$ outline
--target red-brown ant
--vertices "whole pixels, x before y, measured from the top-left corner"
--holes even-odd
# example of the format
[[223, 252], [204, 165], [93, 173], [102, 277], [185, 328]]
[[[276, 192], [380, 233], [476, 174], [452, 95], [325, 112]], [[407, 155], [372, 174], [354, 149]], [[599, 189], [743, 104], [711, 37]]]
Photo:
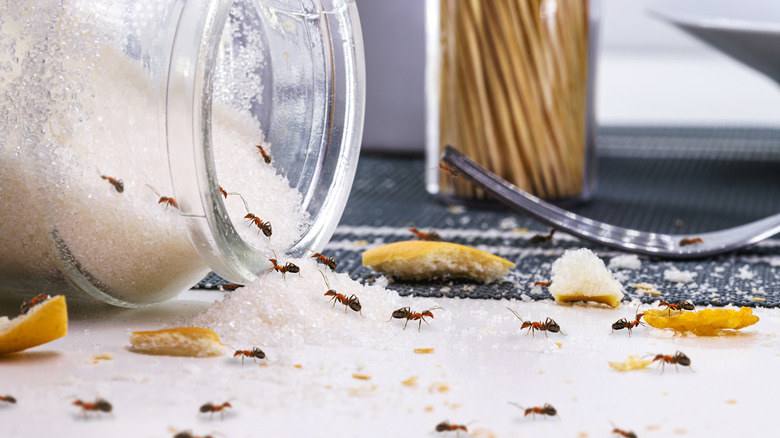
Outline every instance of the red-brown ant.
[[13, 396], [9, 395], [4, 395], [6, 396], [0, 396], [0, 402], [4, 402], [10, 404], [15, 404], [18, 402], [17, 401]]
[[264, 160], [267, 164], [270, 164], [271, 162], [271, 155], [267, 154], [263, 147], [260, 145], [256, 145]]
[[337, 262], [333, 256], [327, 257], [310, 249], [309, 249], [313, 254], [310, 258], [316, 258], [317, 262], [325, 265], [329, 267], [335, 271], [337, 267]]
[[421, 240], [432, 241], [442, 241], [442, 239], [438, 233], [434, 229], [430, 229], [427, 233], [419, 231], [416, 227], [412, 226], [409, 230], [414, 235]]
[[703, 239], [697, 237], [695, 238], [682, 238], [679, 242], [679, 246], [682, 247], [684, 246], [691, 245], [699, 243], [703, 243]]
[[626, 431], [618, 428], [613, 425], [613, 427], [612, 434], [621, 436], [625, 438], [637, 438], [637, 435], [632, 431]]
[[683, 353], [678, 350], [673, 356], [661, 354], [656, 354], [652, 361], [659, 361], [662, 370], [661, 375], [664, 371], [665, 364], [674, 364], [678, 373], [679, 371], [678, 364], [682, 366], [686, 366], [690, 367], [691, 360]]
[[546, 338], [547, 336], [547, 332], [557, 333], [560, 332], [560, 334], [565, 335], [560, 329], [560, 326], [552, 319], [548, 317], [544, 322], [536, 322], [526, 321], [521, 318], [517, 312], [516, 313], [513, 309], [506, 307], [522, 322], [521, 329], [528, 328], [531, 333], [533, 338], [536, 330], [544, 331]]
[[147, 184], [145, 185], [150, 188], [155, 194], [155, 195], [159, 197], [158, 204], [164, 204], [166, 209], [167, 210], [169, 206], [178, 209], [178, 205], [174, 198], [172, 197], [161, 196], [153, 187]]
[[406, 321], [403, 329], [405, 329], [407, 325], [410, 320], [418, 320], [418, 331], [420, 331], [422, 322], [424, 322], [429, 325], [425, 318], [426, 317], [434, 318], [432, 311], [443, 309], [437, 306], [426, 310], [422, 312], [412, 312], [410, 307], [404, 307], [396, 310], [392, 313], [391, 317], [388, 322], [394, 318], [401, 319], [406, 319]]
[[32, 308], [37, 305], [51, 298], [49, 295], [44, 293], [23, 302], [20, 308], [20, 314], [26, 314]]
[[244, 218], [249, 220], [249, 226], [256, 225], [258, 228], [258, 235], [261, 231], [265, 236], [270, 238], [272, 234], [272, 227], [270, 222], [263, 221], [252, 213], [248, 213]]
[[[286, 264], [282, 266], [278, 264], [277, 258], [269, 258], [269, 260], [273, 266], [268, 271], [274, 270], [282, 273], [284, 279], [287, 272], [296, 273], [300, 274], [300, 268], [296, 265], [291, 262], [287, 262]], [[275, 251], [273, 256], [277, 257], [276, 256]]]
[[199, 436], [193, 435], [191, 431], [181, 431], [174, 435], [173, 438], [214, 438], [214, 436], [212, 435]]
[[231, 284], [220, 285], [219, 288], [222, 291], [234, 291], [239, 288], [245, 286], [233, 283], [229, 283]]
[[533, 287], [539, 286], [549, 288], [552, 282], [553, 281], [537, 281], [539, 282], [534, 282]]
[[217, 187], [222, 195], [223, 195], [224, 199], [227, 199], [228, 193], [223, 189], [221, 185]]
[[670, 314], [672, 310], [688, 310], [690, 311], [695, 310], [695, 305], [689, 301], [682, 300], [675, 302], [669, 303], [663, 300], [661, 300], [657, 307], [666, 306]]
[[88, 412], [95, 412], [99, 414], [100, 412], [111, 413], [112, 411], [112, 406], [109, 402], [102, 398], [98, 398], [93, 402], [85, 402], [81, 400], [77, 400], [72, 403], [73, 405], [81, 407], [85, 419]]
[[232, 408], [232, 406], [229, 402], [225, 402], [219, 405], [216, 405], [211, 402], [202, 405], [199, 409], [199, 413], [210, 413], [210, 420], [213, 416], [213, 413], [218, 412], [220, 413], [221, 419], [224, 419], [224, 414], [223, 410], [227, 408]]
[[345, 306], [345, 314], [347, 307], [357, 312], [362, 316], [362, 307], [358, 297], [354, 294], [347, 298], [344, 294], [339, 293], [333, 289], [330, 288], [329, 283], [323, 272], [319, 271], [325, 281], [327, 286], [329, 290], [323, 295], [333, 297], [328, 302], [333, 301], [333, 306], [334, 308], [337, 301]]
[[267, 358], [265, 354], [260, 348], [255, 347], [251, 350], [236, 350], [233, 357], [241, 357], [242, 361], [242, 366], [246, 357], [252, 357], [256, 364], [257, 359], [262, 359]]
[[544, 235], [545, 234], [537, 234], [533, 236], [529, 239], [529, 243], [533, 245], [533, 244], [537, 244], [545, 242], [551, 240], [556, 230], [556, 228], [551, 228], [548, 234]]
[[457, 171], [454, 170], [440, 162], [438, 165], [438, 169], [439, 169], [449, 174], [454, 177], [457, 177], [458, 175]]
[[435, 430], [438, 432], [457, 431], [457, 432], [461, 431], [468, 432], [466, 425], [449, 424], [446, 420], [436, 425]]
[[639, 325], [645, 325], [641, 320], [644, 314], [645, 313], [639, 313], [637, 308], [635, 320], [631, 321], [627, 320], [627, 318], [623, 318], [619, 320], [612, 324], [612, 333], [616, 330], [627, 329], [630, 337], [632, 329]]
[[122, 193], [124, 190], [124, 185], [122, 180], [107, 176], [101, 174], [100, 176], [103, 180], [107, 180], [116, 190], [118, 193]]
[[[524, 411], [524, 417], [531, 414], [533, 419], [535, 419], [535, 415], [537, 414], [549, 416], [557, 416], [557, 410], [552, 406], [548, 403], [546, 403], [541, 407], [536, 407], [524, 408], [518, 404], [511, 402], [509, 404], [513, 405]], [[546, 417], [544, 417], [546, 421]]]

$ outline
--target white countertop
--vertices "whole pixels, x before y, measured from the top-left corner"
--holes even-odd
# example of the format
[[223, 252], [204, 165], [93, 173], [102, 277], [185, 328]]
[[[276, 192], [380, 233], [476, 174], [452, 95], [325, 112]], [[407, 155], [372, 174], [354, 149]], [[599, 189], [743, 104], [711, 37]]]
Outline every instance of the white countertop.
[[[339, 340], [351, 336], [348, 330], [335, 330], [329, 345], [262, 346], [269, 359], [266, 367], [227, 356], [207, 359], [139, 355], [126, 350], [130, 331], [164, 328], [184, 323], [221, 296], [220, 292], [190, 291], [173, 301], [147, 309], [72, 308], [69, 336], [0, 360], [0, 394], [12, 394], [19, 403], [0, 407], [3, 437], [84, 436], [169, 437], [184, 429], [198, 436], [233, 437], [282, 436], [330, 437], [359, 436], [457, 436], [433, 432], [441, 421], [468, 425], [470, 436], [531, 436], [608, 437], [613, 424], [643, 437], [763, 436], [776, 427], [773, 401], [779, 389], [777, 371], [780, 358], [780, 312], [775, 309], [755, 309], [762, 321], [733, 336], [709, 338], [685, 337], [647, 327], [636, 328], [630, 338], [625, 331], [610, 334], [612, 322], [635, 313], [635, 306], [624, 305], [617, 309], [584, 305], [558, 305], [551, 301], [513, 302], [494, 300], [436, 299], [445, 309], [418, 332], [415, 324], [402, 331], [402, 322], [395, 320], [381, 326], [375, 342], [368, 340], [363, 347]], [[663, 374], [657, 367], [622, 373], [611, 369], [606, 362], [626, 360], [627, 355], [672, 354], [678, 349], [691, 358], [691, 368], [668, 366]], [[554, 317], [566, 335], [527, 335], [507, 307], [532, 320]], [[113, 415], [90, 415], [85, 419], [72, 404], [75, 396], [89, 402], [100, 396], [113, 404]], [[551, 403], [558, 411], [558, 418], [526, 418], [509, 401], [530, 407]], [[207, 402], [232, 402], [224, 417], [198, 414], [198, 407]], [[364, 301], [366, 319], [334, 309], [333, 318], [354, 318], [357, 325], [375, 318]], [[18, 312], [12, 304], [0, 305], [0, 315]], [[114, 360], [93, 360], [93, 354], [113, 353]], [[414, 348], [435, 348], [433, 354], [414, 354]], [[357, 380], [352, 374], [368, 376], [370, 380]], [[401, 383], [417, 376], [413, 386]]]

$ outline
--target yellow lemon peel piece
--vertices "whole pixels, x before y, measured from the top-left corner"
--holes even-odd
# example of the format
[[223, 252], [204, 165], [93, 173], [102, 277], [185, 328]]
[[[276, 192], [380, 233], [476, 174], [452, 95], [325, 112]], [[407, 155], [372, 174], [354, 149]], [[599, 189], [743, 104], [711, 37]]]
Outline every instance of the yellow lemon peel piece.
[[68, 328], [68, 322], [67, 307], [65, 297], [60, 295], [52, 297], [41, 303], [34, 306], [26, 313], [12, 319], [0, 316], [0, 355], [17, 352], [43, 344], [65, 336]]
[[225, 353], [225, 347], [215, 332], [209, 329], [200, 327], [179, 327], [154, 331], [136, 331], [131, 333], [130, 338], [131, 345], [130, 350], [134, 352], [153, 355], [183, 356], [196, 357], [207, 357], [220, 356]]
[[503, 258], [475, 248], [449, 242], [444, 242], [412, 240], [392, 243], [375, 248], [364, 252], [362, 258], [363, 265], [371, 267], [376, 271], [386, 273], [405, 280], [420, 280], [448, 276], [458, 278], [466, 278], [487, 283], [495, 281], [505, 276], [515, 264]]
[[644, 369], [654, 362], [651, 360], [647, 360], [643, 359], [639, 356], [633, 355], [629, 355], [626, 361], [620, 362], [608, 362], [609, 366], [621, 372], [633, 370]]
[[670, 328], [680, 332], [689, 332], [702, 336], [714, 336], [723, 334], [725, 330], [739, 330], [759, 322], [759, 318], [752, 313], [752, 308], [742, 307], [738, 309], [705, 309], [697, 311], [670, 311], [663, 309], [651, 309], [644, 311], [644, 319], [647, 324], [659, 329]]

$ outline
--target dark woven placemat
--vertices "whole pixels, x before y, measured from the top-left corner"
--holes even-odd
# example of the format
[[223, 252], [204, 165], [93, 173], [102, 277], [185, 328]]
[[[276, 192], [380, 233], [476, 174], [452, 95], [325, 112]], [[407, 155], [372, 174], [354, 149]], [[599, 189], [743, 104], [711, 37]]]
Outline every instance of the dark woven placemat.
[[[780, 212], [780, 130], [763, 129], [661, 128], [601, 128], [599, 132], [598, 185], [593, 199], [571, 209], [584, 216], [629, 228], [690, 235], [741, 224]], [[376, 274], [361, 264], [362, 251], [380, 244], [412, 238], [407, 225], [412, 222], [420, 229], [435, 228], [446, 240], [478, 247], [514, 261], [517, 265], [503, 283], [486, 285], [457, 281], [412, 283], [395, 281], [388, 286], [403, 295], [452, 296], [467, 298], [494, 298], [547, 299], [550, 294], [538, 287], [532, 287], [533, 282], [549, 279], [551, 263], [567, 249], [590, 248], [607, 262], [621, 253], [577, 240], [559, 232], [553, 240], [536, 246], [529, 243], [530, 236], [548, 231], [543, 224], [500, 208], [453, 207], [441, 203], [425, 191], [423, 179], [426, 168], [422, 157], [364, 154], [361, 158], [352, 192], [339, 227], [324, 252], [337, 258], [340, 271], [362, 280], [373, 278]], [[756, 245], [727, 255], [695, 261], [665, 261], [642, 257], [639, 269], [613, 269], [626, 288], [627, 298], [637, 298], [643, 301], [688, 299], [698, 304], [780, 307], [780, 240], [771, 239]], [[644, 282], [654, 284], [663, 296], [647, 295], [630, 285]], [[223, 282], [213, 275], [201, 282], [200, 287], [215, 287]], [[689, 277], [693, 281], [675, 282], [678, 277]]]

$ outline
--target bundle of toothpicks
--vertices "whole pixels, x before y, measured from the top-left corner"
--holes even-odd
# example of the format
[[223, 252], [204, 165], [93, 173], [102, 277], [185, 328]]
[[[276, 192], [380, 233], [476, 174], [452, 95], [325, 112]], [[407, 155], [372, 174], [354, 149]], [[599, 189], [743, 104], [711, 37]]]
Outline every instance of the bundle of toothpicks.
[[[586, 152], [586, 113], [588, 34], [588, 0], [440, 0], [440, 35], [441, 47], [439, 97], [439, 124], [440, 146], [451, 145], [490, 170], [524, 190], [546, 199], [560, 199], [575, 196], [582, 191]], [[440, 187], [448, 187], [454, 196], [480, 198], [484, 195], [464, 179], [441, 172]]]

